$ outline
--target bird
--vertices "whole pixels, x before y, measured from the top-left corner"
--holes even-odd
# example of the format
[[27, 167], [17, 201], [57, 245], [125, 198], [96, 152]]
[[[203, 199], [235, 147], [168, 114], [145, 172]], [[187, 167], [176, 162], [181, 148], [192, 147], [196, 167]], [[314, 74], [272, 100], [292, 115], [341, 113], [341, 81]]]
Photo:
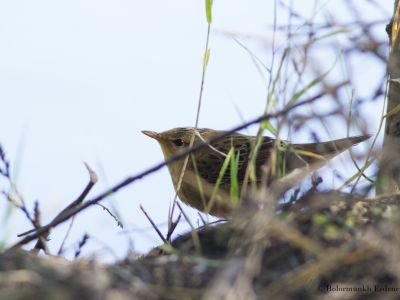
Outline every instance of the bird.
[[[235, 179], [240, 192], [248, 177], [246, 173], [252, 157], [254, 157], [255, 177], [255, 182], [261, 185], [264, 170], [269, 170], [267, 176], [269, 182], [285, 175], [296, 169], [315, 163], [321, 163], [319, 167], [332, 158], [356, 144], [368, 139], [371, 135], [363, 135], [323, 142], [298, 144], [293, 144], [266, 136], [257, 137], [234, 132], [216, 130], [206, 128], [180, 127], [161, 132], [143, 130], [142, 133], [156, 140], [161, 147], [165, 160], [194, 146], [204, 145], [196, 151], [187, 159], [185, 171], [178, 189], [181, 173], [185, 163], [185, 157], [168, 163], [168, 167], [175, 190], [180, 200], [200, 211], [219, 217], [224, 217], [230, 213], [235, 206], [235, 202], [231, 198], [231, 188]], [[232, 148], [237, 165], [231, 169], [231, 161], [227, 165], [225, 160]], [[252, 150], [258, 141], [258, 150], [254, 156]], [[221, 171], [225, 162], [225, 173]], [[236, 169], [235, 175], [230, 171]], [[218, 139], [219, 135], [224, 137]]]

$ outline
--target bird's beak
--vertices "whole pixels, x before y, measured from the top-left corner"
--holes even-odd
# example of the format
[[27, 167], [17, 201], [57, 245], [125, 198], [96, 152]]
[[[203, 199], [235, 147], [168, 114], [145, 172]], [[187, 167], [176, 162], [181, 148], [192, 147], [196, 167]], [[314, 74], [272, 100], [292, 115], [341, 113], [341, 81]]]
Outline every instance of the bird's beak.
[[152, 131], [149, 131], [143, 130], [142, 133], [150, 137], [159, 141], [161, 138], [160, 134], [156, 132]]

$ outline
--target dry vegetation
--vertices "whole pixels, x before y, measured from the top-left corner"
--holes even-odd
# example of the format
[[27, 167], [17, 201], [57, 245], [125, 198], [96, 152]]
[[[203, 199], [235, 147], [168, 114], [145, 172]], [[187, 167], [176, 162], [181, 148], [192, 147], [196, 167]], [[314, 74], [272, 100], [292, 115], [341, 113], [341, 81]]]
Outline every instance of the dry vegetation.
[[[171, 216], [168, 235], [159, 234], [166, 243], [140, 258], [132, 254], [116, 264], [106, 265], [85, 259], [77, 259], [71, 263], [60, 256], [52, 257], [45, 246], [51, 229], [72, 218], [79, 217], [79, 213], [128, 185], [165, 166], [164, 162], [125, 180], [93, 199], [84, 200], [98, 178], [88, 166], [90, 180], [81, 195], [46, 225], [41, 225], [38, 205], [31, 214], [11, 179], [8, 159], [0, 147], [0, 174], [8, 185], [4, 197], [22, 211], [32, 225], [32, 231], [23, 234], [20, 241], [0, 254], [0, 299], [109, 299], [377, 299], [397, 299], [400, 294], [400, 236], [397, 230], [400, 225], [399, 194], [400, 153], [399, 106], [400, 101], [399, 74], [400, 58], [398, 34], [399, 26], [399, 7], [396, 0], [394, 19], [367, 23], [357, 20], [358, 10], [349, 1], [348, 8], [354, 11], [355, 20], [345, 24], [327, 18], [326, 24], [312, 24], [281, 3], [280, 9], [291, 11], [291, 25], [283, 26], [274, 23], [274, 31], [287, 36], [289, 42], [273, 53], [274, 62], [263, 70], [269, 77], [268, 101], [265, 114], [232, 130], [237, 130], [258, 123], [261, 128], [277, 132], [289, 128], [292, 134], [313, 127], [303, 128], [305, 123], [328, 127], [332, 118], [353, 131], [368, 133], [368, 124], [361, 113], [364, 103], [376, 103], [383, 98], [387, 99], [387, 113], [376, 117], [382, 124], [386, 121], [385, 140], [381, 157], [369, 149], [362, 155], [353, 155], [352, 159], [358, 170], [354, 175], [343, 179], [343, 188], [331, 189], [317, 176], [312, 177], [312, 185], [306, 188], [303, 184], [310, 181], [308, 171], [297, 172], [250, 193], [241, 199], [242, 205], [227, 221], [216, 224], [206, 224], [181, 236], [173, 234], [177, 222], [184, 218], [184, 212], [177, 209], [178, 216]], [[336, 81], [320, 71], [312, 55], [321, 42], [323, 47], [341, 48], [340, 59], [345, 64], [355, 56], [369, 56], [388, 68], [390, 77], [381, 78], [371, 70], [371, 76], [377, 79], [376, 86], [361, 98], [354, 92], [353, 80], [357, 75], [357, 70], [342, 74]], [[387, 23], [388, 38], [384, 40], [376, 38], [373, 32]], [[30, 252], [20, 249], [32, 241], [36, 243]], [[169, 161], [185, 156], [197, 149], [192, 149]], [[44, 257], [36, 255], [40, 249], [49, 254]], [[319, 140], [317, 132], [310, 130], [310, 135]], [[210, 53], [206, 49], [204, 71]], [[316, 109], [322, 100], [326, 109]], [[379, 172], [368, 171], [372, 164]], [[380, 4], [368, 1], [378, 9]], [[211, 5], [208, 20], [211, 27]], [[84, 237], [79, 247], [83, 247], [86, 241]], [[368, 146], [374, 147], [376, 137]], [[377, 196], [372, 196], [377, 187]]]

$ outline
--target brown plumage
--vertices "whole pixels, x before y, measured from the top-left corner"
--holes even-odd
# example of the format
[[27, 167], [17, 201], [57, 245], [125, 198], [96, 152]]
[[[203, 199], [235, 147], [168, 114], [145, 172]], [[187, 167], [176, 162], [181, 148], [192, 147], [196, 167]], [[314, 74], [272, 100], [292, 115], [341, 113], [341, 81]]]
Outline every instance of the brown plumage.
[[[229, 167], [221, 178], [220, 185], [217, 193], [214, 193], [214, 187], [220, 175], [220, 171], [226, 156], [232, 147], [238, 156], [237, 179], [240, 190], [244, 182], [251, 152], [256, 142], [256, 137], [233, 132], [221, 140], [198, 150], [194, 153], [193, 158], [189, 159], [178, 195], [182, 201], [204, 212], [219, 216], [224, 215], [232, 209], [232, 202], [230, 198], [231, 177]], [[317, 162], [322, 162], [328, 160], [352, 146], [369, 138], [366, 134], [364, 135], [319, 143], [297, 144], [290, 144], [281, 140], [278, 148], [274, 139], [267, 137], [263, 137], [255, 160], [256, 181], [260, 183], [262, 176], [262, 166], [270, 166], [269, 180], [282, 176], [300, 167]], [[157, 140], [161, 146], [165, 159], [189, 147], [192, 136], [195, 135], [194, 144], [204, 143], [208, 140], [220, 135], [225, 132], [208, 129], [195, 129], [191, 127], [181, 127], [159, 133], [147, 131], [143, 131], [143, 133]], [[177, 189], [180, 174], [183, 167], [184, 159], [170, 163], [168, 166], [175, 189]], [[276, 148], [275, 169], [271, 168], [274, 161], [271, 156]]]

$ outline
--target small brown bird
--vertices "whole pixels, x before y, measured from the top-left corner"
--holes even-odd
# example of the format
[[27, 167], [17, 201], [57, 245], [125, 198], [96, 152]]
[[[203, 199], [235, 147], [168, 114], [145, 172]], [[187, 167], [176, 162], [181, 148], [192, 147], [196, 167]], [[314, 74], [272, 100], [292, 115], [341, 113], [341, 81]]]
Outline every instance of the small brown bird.
[[[225, 216], [235, 205], [231, 197], [231, 188], [233, 183], [237, 182], [240, 191], [247, 175], [246, 170], [249, 164], [250, 154], [257, 141], [257, 136], [249, 136], [234, 132], [220, 140], [209, 145], [207, 141], [221, 135], [226, 132], [209, 129], [197, 129], [190, 127], [181, 127], [159, 133], [150, 131], [141, 131], [146, 135], [157, 140], [161, 146], [165, 159], [189, 148], [191, 140], [194, 136], [193, 146], [203, 142], [208, 144], [194, 153], [188, 160], [180, 189], [176, 192], [182, 201], [199, 210], [218, 216]], [[323, 162], [328, 160], [352, 146], [369, 138], [369, 134], [319, 143], [292, 144], [282, 141], [276, 144], [276, 140], [269, 137], [262, 137], [257, 154], [254, 161], [256, 182], [261, 182], [262, 174], [262, 166], [269, 166], [269, 179], [280, 177], [298, 168], [317, 162]], [[167, 165], [176, 191], [185, 159], [180, 159]], [[231, 166], [232, 162], [226, 163], [226, 158], [232, 148], [234, 151], [237, 165], [235, 178], [232, 178]], [[224, 163], [227, 167], [225, 172], [221, 173]], [[236, 161], [230, 155], [230, 160]], [[273, 164], [278, 168], [272, 168]]]

